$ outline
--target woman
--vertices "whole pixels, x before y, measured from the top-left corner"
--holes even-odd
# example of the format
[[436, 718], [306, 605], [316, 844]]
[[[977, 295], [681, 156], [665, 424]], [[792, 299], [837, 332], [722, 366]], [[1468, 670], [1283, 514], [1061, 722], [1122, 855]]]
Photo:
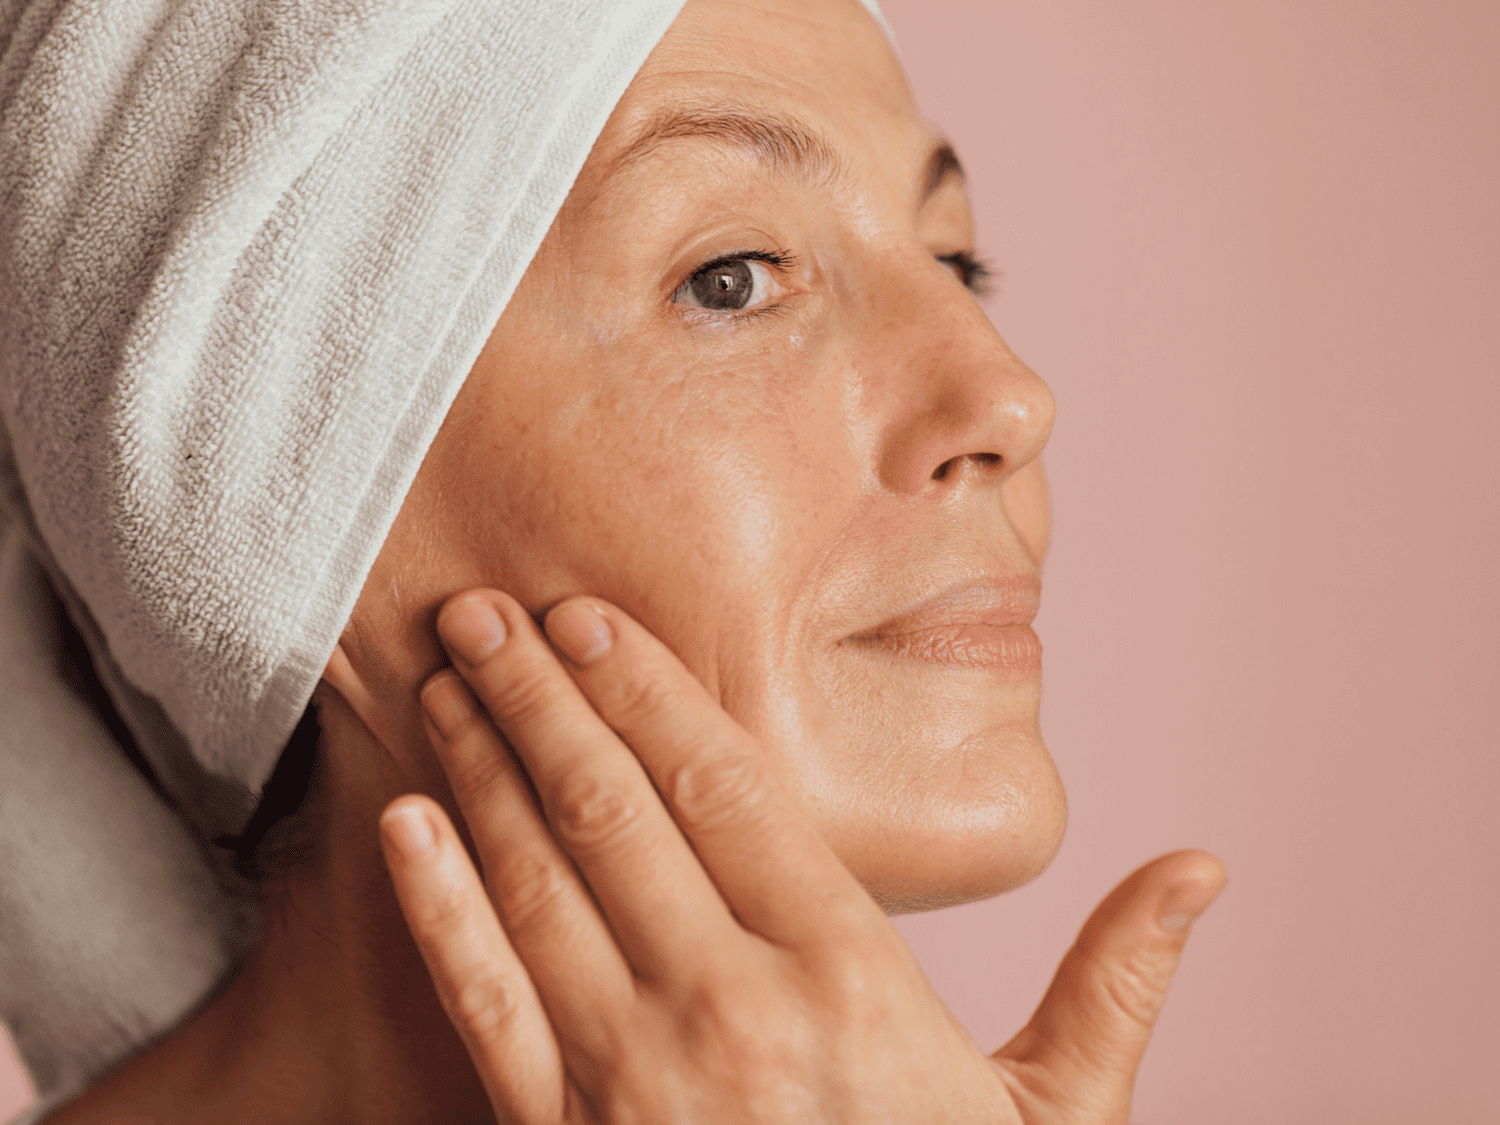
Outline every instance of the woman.
[[1039, 874], [1062, 837], [1064, 796], [1038, 733], [1039, 649], [1031, 628], [1049, 525], [1039, 456], [1053, 418], [1047, 389], [1001, 342], [972, 298], [982, 282], [958, 157], [918, 118], [885, 35], [856, 0], [688, 0], [630, 78], [453, 402], [425, 405], [441, 421], [372, 564], [314, 695], [320, 728], [317, 774], [298, 817], [314, 846], [265, 882], [262, 940], [232, 982], [188, 1019], [46, 1121], [963, 1120], [1127, 1122], [1133, 1074], [1191, 921], [1223, 885], [1222, 868], [1202, 852], [1166, 856], [1128, 878], [1094, 914], [1030, 1025], [989, 1059], [941, 1008], [882, 912], [927, 908], [1003, 892]]

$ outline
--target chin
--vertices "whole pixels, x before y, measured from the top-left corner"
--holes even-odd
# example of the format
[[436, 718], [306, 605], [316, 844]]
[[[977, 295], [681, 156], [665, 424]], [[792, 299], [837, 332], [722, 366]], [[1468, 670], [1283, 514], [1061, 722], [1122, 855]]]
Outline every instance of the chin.
[[1039, 737], [1015, 732], [976, 736], [945, 754], [931, 769], [868, 771], [847, 779], [836, 799], [826, 789], [813, 808], [833, 849], [888, 914], [925, 911], [991, 897], [1021, 886], [1040, 875], [1061, 845], [1067, 819], [1066, 798], [1059, 774]]

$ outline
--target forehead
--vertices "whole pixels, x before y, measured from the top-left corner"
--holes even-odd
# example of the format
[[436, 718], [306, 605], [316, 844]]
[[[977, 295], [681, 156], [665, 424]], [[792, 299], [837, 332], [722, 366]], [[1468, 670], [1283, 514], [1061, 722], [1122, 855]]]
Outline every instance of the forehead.
[[[612, 115], [590, 159], [592, 176], [599, 177], [674, 140], [691, 138], [761, 148], [766, 153], [797, 157], [804, 166], [847, 171], [847, 166], [877, 164], [914, 167], [925, 161], [935, 138], [916, 110], [898, 63], [884, 33], [859, 0], [690, 0], [642, 67]], [[756, 137], [753, 124], [756, 120], [778, 126]]]

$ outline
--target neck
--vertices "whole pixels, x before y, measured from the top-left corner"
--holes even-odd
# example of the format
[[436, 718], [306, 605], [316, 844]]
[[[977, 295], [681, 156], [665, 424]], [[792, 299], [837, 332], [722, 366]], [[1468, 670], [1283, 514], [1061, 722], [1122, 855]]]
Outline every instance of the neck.
[[[318, 808], [321, 846], [315, 861], [267, 893], [262, 941], [234, 980], [190, 1019], [120, 1067], [77, 1100], [47, 1119], [50, 1125], [106, 1121], [122, 1123], [172, 1121], [181, 1125], [241, 1120], [312, 1125], [426, 1123], [493, 1125], [493, 1114], [463, 1046], [445, 1016], [394, 897], [379, 849], [376, 822], [386, 801], [404, 791], [433, 790], [432, 779], [404, 778], [395, 758], [381, 752], [368, 733], [324, 709], [324, 749], [327, 776]], [[361, 767], [351, 775], [340, 766], [349, 762]]]

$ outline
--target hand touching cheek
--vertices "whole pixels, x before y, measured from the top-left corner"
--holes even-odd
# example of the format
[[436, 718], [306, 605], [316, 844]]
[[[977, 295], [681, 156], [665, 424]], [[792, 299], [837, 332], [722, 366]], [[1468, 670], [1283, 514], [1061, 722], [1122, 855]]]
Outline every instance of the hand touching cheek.
[[525, 1123], [696, 1120], [759, 1122], [968, 1121], [1126, 1125], [1134, 1073], [1192, 920], [1222, 888], [1223, 868], [1205, 853], [1175, 852], [1133, 874], [1095, 911], [1030, 1024], [993, 1058], [984, 1056], [941, 1005], [881, 910], [828, 847], [751, 737], [728, 717], [668, 649], [618, 609], [595, 599], [571, 598], [551, 610], [543, 634], [519, 604], [496, 591], [470, 591], [444, 607], [439, 626], [455, 668], [435, 675], [422, 692], [429, 730], [473, 839], [482, 877], [441, 808], [425, 797], [401, 797], [381, 820], [386, 853], [400, 901], [446, 1010], [463, 1038], [501, 1120]]

